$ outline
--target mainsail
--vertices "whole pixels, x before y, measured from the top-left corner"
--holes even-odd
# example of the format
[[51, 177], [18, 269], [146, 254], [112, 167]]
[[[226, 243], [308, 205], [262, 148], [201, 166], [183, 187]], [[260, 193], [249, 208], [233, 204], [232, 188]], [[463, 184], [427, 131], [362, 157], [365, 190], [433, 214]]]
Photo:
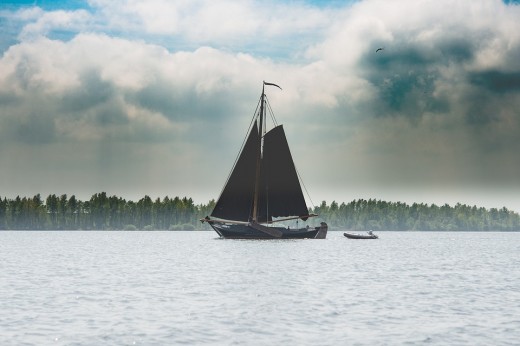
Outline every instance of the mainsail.
[[304, 217], [309, 215], [308, 211], [295, 167], [284, 131], [282, 125], [280, 125], [267, 132], [264, 138], [264, 147], [261, 166], [260, 185], [257, 220], [260, 222], [272, 221], [273, 217], [301, 216]]

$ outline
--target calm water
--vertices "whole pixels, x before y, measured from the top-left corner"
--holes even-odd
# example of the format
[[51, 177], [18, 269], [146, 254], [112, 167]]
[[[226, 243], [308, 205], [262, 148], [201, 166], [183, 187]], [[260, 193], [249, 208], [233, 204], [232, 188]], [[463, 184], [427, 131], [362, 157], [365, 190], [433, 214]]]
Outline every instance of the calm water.
[[520, 345], [520, 233], [425, 233], [381, 232], [381, 239], [373, 241], [347, 239], [339, 232], [329, 232], [327, 240], [221, 240], [212, 232], [0, 232], [0, 345], [174, 345], [178, 344], [249, 345]]

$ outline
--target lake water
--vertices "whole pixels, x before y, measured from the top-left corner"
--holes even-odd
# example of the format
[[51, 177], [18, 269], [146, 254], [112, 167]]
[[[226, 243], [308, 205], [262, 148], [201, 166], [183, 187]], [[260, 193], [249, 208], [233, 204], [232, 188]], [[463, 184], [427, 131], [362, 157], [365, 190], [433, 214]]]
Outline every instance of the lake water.
[[379, 240], [349, 240], [339, 232], [329, 232], [327, 240], [223, 240], [213, 232], [0, 232], [0, 345], [367, 345], [520, 345], [520, 233], [449, 233], [381, 232]]

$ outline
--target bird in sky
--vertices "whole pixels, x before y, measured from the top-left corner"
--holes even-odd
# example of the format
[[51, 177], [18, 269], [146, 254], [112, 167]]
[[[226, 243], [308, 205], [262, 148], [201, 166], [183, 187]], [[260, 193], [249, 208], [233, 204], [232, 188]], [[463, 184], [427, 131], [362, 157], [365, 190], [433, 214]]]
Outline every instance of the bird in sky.
[[376, 54], [379, 50], [380, 51], [384, 50], [384, 47], [380, 47], [382, 48], [378, 48], [376, 51]]

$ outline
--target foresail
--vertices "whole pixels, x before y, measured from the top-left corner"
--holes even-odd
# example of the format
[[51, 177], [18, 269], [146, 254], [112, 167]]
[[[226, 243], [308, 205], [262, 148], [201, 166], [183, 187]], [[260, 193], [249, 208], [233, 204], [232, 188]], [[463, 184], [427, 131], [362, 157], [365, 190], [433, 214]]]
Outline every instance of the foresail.
[[255, 184], [256, 164], [257, 156], [260, 149], [259, 143], [260, 139], [259, 135], [258, 126], [255, 122], [242, 151], [238, 159], [226, 185], [219, 198], [211, 215], [217, 218], [240, 221], [248, 221], [252, 210], [254, 195]]
[[295, 167], [282, 125], [279, 125], [267, 133], [264, 138], [264, 147], [261, 168], [261, 175], [259, 197], [259, 204], [258, 221], [261, 222], [271, 221], [273, 217], [298, 216], [303, 216], [308, 215], [308, 211]]

